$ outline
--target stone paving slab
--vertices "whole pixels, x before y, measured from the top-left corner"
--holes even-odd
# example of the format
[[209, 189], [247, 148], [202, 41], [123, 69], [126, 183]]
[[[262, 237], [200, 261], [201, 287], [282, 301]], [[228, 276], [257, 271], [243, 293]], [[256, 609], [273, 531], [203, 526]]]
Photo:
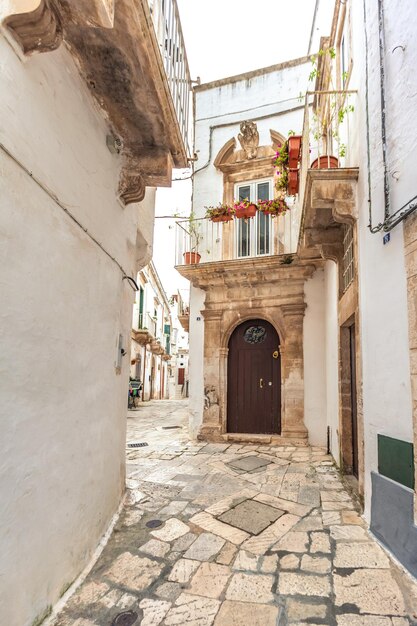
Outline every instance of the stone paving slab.
[[[133, 611], [136, 626], [417, 626], [417, 584], [397, 568], [369, 533], [330, 457], [321, 448], [255, 444], [190, 442], [187, 433], [187, 402], [154, 401], [129, 414], [127, 441], [147, 441], [149, 446], [138, 449], [127, 449], [127, 495], [124, 508], [114, 532], [93, 569], [54, 622], [55, 626], [110, 626], [115, 618], [126, 611]], [[147, 522], [161, 520], [159, 528], [148, 528]], [[182, 426], [177, 429], [164, 429], [163, 426]]]

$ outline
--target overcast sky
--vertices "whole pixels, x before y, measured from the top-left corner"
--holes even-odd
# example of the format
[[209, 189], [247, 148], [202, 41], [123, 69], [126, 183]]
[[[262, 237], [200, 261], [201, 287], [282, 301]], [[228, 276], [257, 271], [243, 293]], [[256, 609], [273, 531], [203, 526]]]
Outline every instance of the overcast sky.
[[[192, 79], [201, 78], [201, 82], [207, 82], [271, 65], [302, 56], [307, 54], [313, 14], [316, 0], [212, 0], [177, 0], [178, 4]], [[188, 289], [188, 282], [174, 270], [174, 220], [157, 219], [155, 229], [154, 262], [169, 297], [177, 288]], [[190, 213], [191, 185], [189, 181], [182, 183], [174, 183], [173, 188], [157, 190], [156, 216], [181, 213], [185, 216]], [[322, 33], [315, 32], [316, 37]], [[183, 175], [177, 171], [176, 176]]]

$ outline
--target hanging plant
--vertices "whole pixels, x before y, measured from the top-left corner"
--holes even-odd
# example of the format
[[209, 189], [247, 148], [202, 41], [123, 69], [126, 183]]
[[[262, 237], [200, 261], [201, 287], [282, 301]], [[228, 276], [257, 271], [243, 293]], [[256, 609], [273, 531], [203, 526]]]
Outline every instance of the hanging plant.
[[246, 199], [239, 201], [235, 201], [234, 205], [234, 209], [236, 218], [241, 219], [246, 219], [255, 217], [257, 210], [257, 205], [250, 201], [247, 197]]
[[205, 217], [209, 219], [213, 222], [227, 222], [231, 221], [235, 212], [234, 207], [231, 206], [224, 203], [220, 203], [218, 207], [206, 207], [206, 212]]
[[270, 215], [274, 218], [275, 217], [285, 214], [289, 209], [289, 207], [285, 200], [286, 199], [282, 196], [269, 200], [260, 200], [258, 203], [258, 207], [259, 211], [265, 214]]

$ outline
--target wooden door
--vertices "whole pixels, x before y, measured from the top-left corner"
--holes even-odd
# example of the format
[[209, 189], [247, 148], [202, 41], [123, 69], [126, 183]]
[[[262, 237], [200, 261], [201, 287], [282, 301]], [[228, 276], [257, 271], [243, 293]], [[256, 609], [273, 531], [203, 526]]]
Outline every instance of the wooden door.
[[234, 330], [229, 342], [228, 368], [227, 415], [227, 432], [240, 433], [277, 434], [281, 433], [281, 382], [279, 344], [279, 338], [277, 332], [269, 322], [259, 319], [255, 319], [243, 323]]
[[178, 368], [178, 385], [184, 385], [185, 377], [185, 368]]
[[349, 327], [350, 351], [350, 370], [351, 392], [351, 419], [352, 447], [352, 473], [357, 478], [359, 477], [358, 466], [358, 435], [357, 412], [357, 400], [356, 377], [356, 365], [355, 326], [354, 324]]

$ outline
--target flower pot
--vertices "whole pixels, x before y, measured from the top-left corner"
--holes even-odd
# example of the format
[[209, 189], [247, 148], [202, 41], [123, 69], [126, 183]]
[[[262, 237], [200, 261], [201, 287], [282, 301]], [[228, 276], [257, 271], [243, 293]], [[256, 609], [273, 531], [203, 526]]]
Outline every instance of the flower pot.
[[289, 169], [296, 169], [300, 158], [301, 144], [302, 137], [298, 135], [293, 135], [288, 138], [288, 151]]
[[236, 207], [236, 218], [241, 219], [253, 218], [256, 214], [257, 208], [255, 204], [250, 204], [246, 207]]
[[233, 219], [231, 215], [223, 215], [221, 216], [213, 217], [212, 216], [211, 221], [217, 223], [223, 222], [222, 223], [231, 221]]
[[315, 159], [311, 165], [311, 169], [333, 169], [339, 167], [339, 163], [337, 158], [333, 156], [321, 156], [317, 159]]
[[289, 169], [288, 176], [288, 181], [287, 192], [289, 196], [295, 195], [298, 193], [299, 185], [299, 173], [298, 169]]
[[183, 255], [185, 265], [186, 264], [196, 264], [200, 262], [201, 256], [199, 253], [195, 252], [185, 252]]

